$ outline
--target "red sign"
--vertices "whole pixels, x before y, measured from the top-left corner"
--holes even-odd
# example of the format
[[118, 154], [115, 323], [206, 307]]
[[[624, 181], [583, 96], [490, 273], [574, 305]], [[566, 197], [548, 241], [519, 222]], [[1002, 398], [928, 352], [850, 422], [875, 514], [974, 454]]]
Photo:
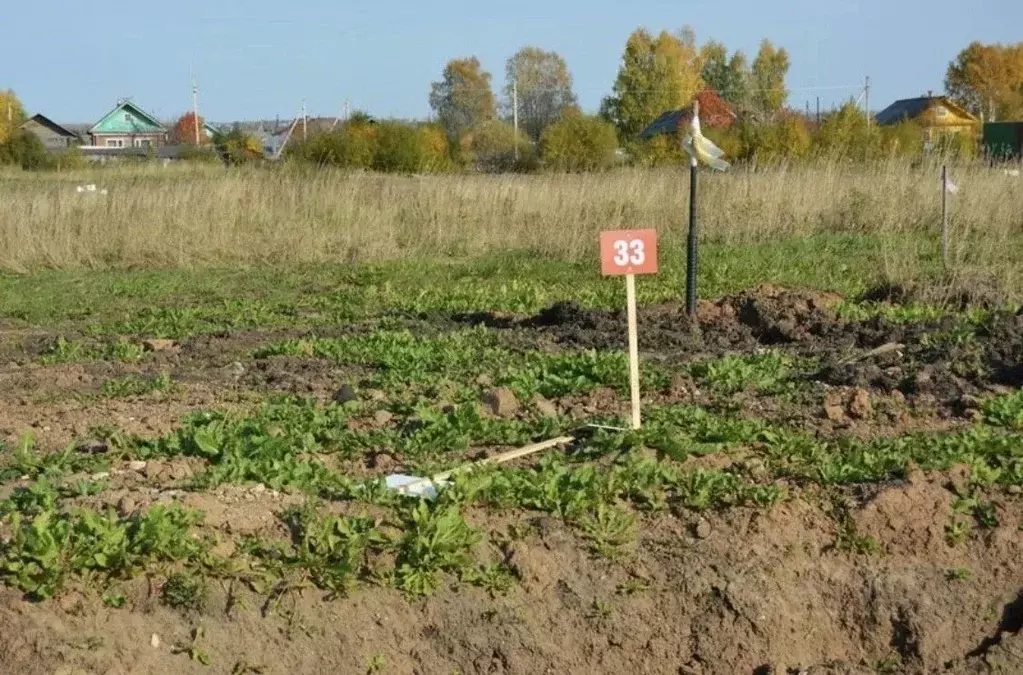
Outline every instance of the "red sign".
[[602, 232], [600, 236], [600, 243], [602, 274], [608, 276], [634, 274], [632, 275], [655, 274], [658, 270], [656, 229], [643, 229], [641, 230], [626, 230]]

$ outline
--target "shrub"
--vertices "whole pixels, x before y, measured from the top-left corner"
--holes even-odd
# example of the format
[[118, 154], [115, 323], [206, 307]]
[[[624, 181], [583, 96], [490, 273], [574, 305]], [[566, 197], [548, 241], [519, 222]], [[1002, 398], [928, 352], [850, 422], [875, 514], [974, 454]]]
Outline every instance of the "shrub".
[[307, 141], [296, 146], [288, 154], [289, 158], [325, 166], [368, 169], [372, 166], [376, 149], [376, 141], [373, 127], [369, 125], [350, 123], [331, 131], [315, 135]]
[[213, 143], [217, 153], [226, 164], [234, 166], [253, 162], [263, 157], [263, 151], [260, 140], [237, 127], [226, 133], [220, 132], [214, 134]]
[[[536, 163], [535, 149], [524, 133], [520, 132], [518, 142], [516, 143], [515, 130], [511, 124], [501, 120], [492, 120], [480, 124], [463, 137], [460, 143], [460, 156], [467, 167], [480, 172], [501, 172], [531, 169]], [[514, 156], [518, 145], [519, 159]]]
[[49, 168], [52, 162], [52, 158], [39, 138], [30, 132], [20, 130], [15, 133], [5, 142], [0, 145], [0, 164], [12, 164], [17, 165], [26, 170], [37, 170]]
[[864, 113], [851, 102], [844, 105], [837, 111], [831, 114], [823, 121], [815, 139], [815, 144], [819, 153], [838, 159], [854, 159], [863, 160], [875, 156], [879, 147], [880, 136], [875, 127], [871, 128]]
[[372, 165], [374, 169], [390, 172], [417, 173], [425, 171], [441, 171], [451, 166], [446, 136], [442, 130], [432, 125], [417, 127], [403, 122], [389, 121], [378, 124], [376, 130], [376, 150]]
[[880, 143], [882, 152], [886, 155], [892, 155], [918, 157], [922, 155], [923, 149], [924, 132], [920, 125], [910, 120], [906, 120], [897, 124], [880, 128]]
[[614, 127], [599, 118], [574, 112], [566, 114], [543, 132], [541, 139], [542, 154], [545, 164], [551, 168], [566, 171], [581, 171], [605, 169], [610, 167], [616, 162], [617, 140]]
[[87, 167], [89, 163], [84, 154], [78, 146], [71, 146], [66, 150], [52, 155], [49, 163], [52, 168], [58, 171], [67, 171], [83, 169]]
[[648, 140], [637, 143], [630, 148], [631, 153], [636, 163], [643, 166], [653, 167], [685, 164], [689, 159], [688, 154], [682, 149], [681, 142], [685, 134], [677, 135], [660, 134]]
[[761, 124], [745, 123], [740, 126], [740, 134], [743, 158], [756, 160], [760, 164], [776, 163], [788, 160], [804, 158], [810, 154], [812, 146], [812, 138], [804, 120], [795, 115], [786, 115], [774, 122]]

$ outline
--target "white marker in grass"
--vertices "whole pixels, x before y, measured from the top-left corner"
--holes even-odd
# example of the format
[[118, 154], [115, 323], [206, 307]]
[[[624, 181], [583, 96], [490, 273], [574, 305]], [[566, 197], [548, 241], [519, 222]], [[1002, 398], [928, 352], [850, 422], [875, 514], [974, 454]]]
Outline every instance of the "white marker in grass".
[[602, 274], [606, 276], [626, 276], [629, 355], [630, 385], [632, 409], [632, 429], [639, 429], [641, 424], [638, 349], [638, 337], [635, 283], [635, 274], [655, 274], [658, 270], [656, 230], [652, 229], [601, 232], [600, 238], [601, 260]]

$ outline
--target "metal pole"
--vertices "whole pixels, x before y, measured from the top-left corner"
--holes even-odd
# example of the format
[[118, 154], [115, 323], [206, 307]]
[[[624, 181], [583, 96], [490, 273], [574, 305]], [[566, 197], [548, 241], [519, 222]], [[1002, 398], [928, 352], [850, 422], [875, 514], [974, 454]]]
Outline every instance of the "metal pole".
[[513, 115], [514, 137], [514, 157], [517, 162], [519, 159], [519, 133], [518, 108], [517, 77], [513, 82]]
[[946, 269], [949, 267], [949, 253], [948, 246], [949, 232], [948, 221], [947, 198], [948, 191], [947, 172], [947, 168], [944, 164], [942, 167], [942, 178], [941, 182], [942, 196], [942, 239], [941, 243], [942, 247], [942, 255], [943, 263]]
[[193, 111], [195, 131], [195, 142], [196, 146], [201, 146], [200, 133], [200, 126], [198, 110], [198, 91], [197, 80], [193, 78]]
[[871, 127], [870, 102], [870, 78], [871, 77], [867, 76], [865, 82], [865, 110], [868, 133]]
[[697, 248], [698, 244], [697, 231], [697, 176], [698, 168], [697, 159], [693, 157], [690, 164], [690, 191], [689, 214], [689, 229], [687, 245], [687, 275], [686, 298], [686, 312], [689, 317], [694, 317], [696, 312], [697, 288]]

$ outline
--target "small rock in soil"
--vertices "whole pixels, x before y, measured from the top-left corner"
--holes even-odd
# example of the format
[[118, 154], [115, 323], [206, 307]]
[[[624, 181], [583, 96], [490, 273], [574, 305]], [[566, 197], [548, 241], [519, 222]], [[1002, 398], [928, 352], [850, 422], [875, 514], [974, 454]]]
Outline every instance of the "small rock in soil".
[[95, 439], [91, 439], [83, 442], [77, 446], [77, 450], [80, 452], [92, 454], [101, 454], [107, 452], [108, 446], [106, 442]]
[[166, 339], [150, 339], [143, 341], [142, 345], [144, 350], [154, 352], [170, 351], [177, 347], [177, 341]]
[[152, 633], [150, 640], [150, 644], [152, 648], [159, 648], [161, 642], [159, 637], [156, 633]]
[[374, 413], [374, 423], [380, 426], [386, 426], [393, 420], [394, 416], [392, 413], [386, 410], [379, 410]]
[[147, 462], [139, 460], [134, 460], [129, 462], [128, 467], [131, 471], [141, 472], [145, 470], [147, 466]]
[[519, 404], [513, 392], [506, 387], [502, 387], [484, 392], [481, 398], [483, 402], [493, 414], [504, 417], [513, 415], [519, 410]]
[[542, 396], [537, 396], [535, 397], [533, 402], [536, 409], [543, 417], [556, 417], [558, 414], [558, 409], [554, 403]]
[[1017, 495], [1023, 493], [1023, 487], [1016, 485], [1010, 485], [1007, 489], [1008, 494]]
[[239, 362], [235, 361], [225, 368], [227, 375], [236, 379], [240, 379], [245, 374], [246, 370], [244, 366]]
[[345, 384], [333, 394], [332, 399], [336, 402], [344, 404], [353, 401], [358, 400], [359, 397], [355, 387], [350, 384]]
[[873, 414], [873, 408], [869, 392], [864, 389], [860, 388], [855, 390], [849, 405], [849, 415], [858, 419], [868, 419]]
[[697, 524], [695, 528], [695, 534], [698, 539], [707, 539], [712, 533], [712, 527], [709, 521], [702, 519]]

